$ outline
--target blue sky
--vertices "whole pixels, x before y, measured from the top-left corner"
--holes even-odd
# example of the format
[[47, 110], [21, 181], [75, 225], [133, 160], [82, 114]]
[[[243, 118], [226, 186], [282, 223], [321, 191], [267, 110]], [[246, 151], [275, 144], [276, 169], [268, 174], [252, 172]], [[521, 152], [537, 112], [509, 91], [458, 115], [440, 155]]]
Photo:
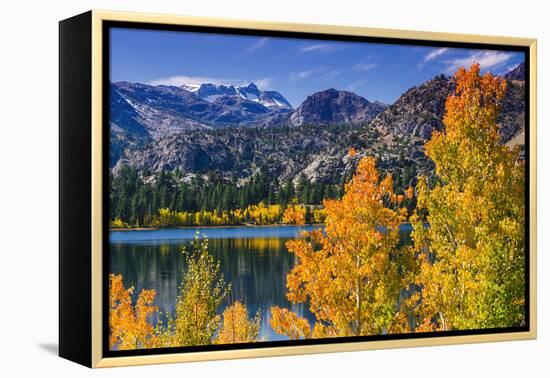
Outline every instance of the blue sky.
[[439, 74], [451, 74], [460, 66], [469, 66], [474, 62], [479, 62], [482, 69], [501, 74], [513, 68], [524, 60], [524, 54], [515, 52], [416, 46], [405, 46], [251, 36], [243, 36], [114, 28], [111, 31], [111, 69], [110, 78], [112, 82], [123, 81], [170, 85], [194, 84], [207, 82], [240, 85], [254, 82], [262, 89], [277, 90], [296, 107], [310, 94], [330, 88], [352, 91], [372, 101], [377, 100], [392, 104], [404, 91]]

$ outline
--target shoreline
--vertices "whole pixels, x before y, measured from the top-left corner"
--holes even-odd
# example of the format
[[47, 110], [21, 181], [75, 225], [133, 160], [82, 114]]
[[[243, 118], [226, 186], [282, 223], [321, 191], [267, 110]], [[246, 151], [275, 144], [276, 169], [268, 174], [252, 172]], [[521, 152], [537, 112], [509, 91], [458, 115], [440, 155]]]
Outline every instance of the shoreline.
[[[229, 228], [252, 228], [275, 227], [299, 227], [298, 225], [292, 224], [275, 224], [263, 225], [245, 224], [240, 225], [220, 225], [188, 226], [161, 227], [147, 227], [113, 228], [109, 228], [109, 232], [116, 231], [116, 232], [123, 231], [151, 231], [167, 229], [191, 229], [206, 228], [210, 229]], [[308, 223], [300, 226], [320, 226], [324, 225], [324, 223]]]
[[[324, 226], [326, 223], [310, 223], [299, 226], [294, 224], [279, 224], [257, 225], [252, 224], [232, 225], [220, 225], [188, 226], [161, 227], [144, 227], [122, 228], [109, 228], [109, 232], [116, 231], [116, 232], [133, 231], [151, 231], [173, 229], [197, 229], [199, 228], [204, 229], [237, 228], [253, 228], [276, 227], [290, 227], [313, 226]], [[412, 227], [412, 224], [409, 222], [405, 222], [400, 225], [400, 227]]]

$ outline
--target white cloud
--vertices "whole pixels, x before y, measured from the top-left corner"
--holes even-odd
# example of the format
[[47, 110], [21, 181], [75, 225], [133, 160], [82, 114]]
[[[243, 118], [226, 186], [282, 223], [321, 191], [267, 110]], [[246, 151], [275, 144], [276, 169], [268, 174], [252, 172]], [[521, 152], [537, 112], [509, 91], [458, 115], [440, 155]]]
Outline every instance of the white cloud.
[[440, 48], [431, 51], [427, 54], [424, 57], [424, 62], [426, 63], [440, 56], [449, 50], [447, 49], [449, 48]]
[[367, 79], [361, 79], [363, 80], [359, 80], [350, 84], [346, 87], [346, 90], [351, 91], [353, 91], [352, 92], [365, 85], [368, 81]]
[[506, 67], [505, 71], [508, 72], [513, 70], [519, 66], [516, 64], [512, 64], [514, 65], [510, 65]]
[[446, 73], [452, 73], [456, 71], [459, 67], [463, 67], [468, 69], [472, 64], [476, 63], [480, 64], [481, 69], [486, 70], [493, 68], [497, 68], [501, 66], [510, 60], [513, 56], [512, 54], [504, 52], [496, 51], [481, 51], [479, 52], [471, 53], [470, 55], [465, 57], [452, 60], [446, 62], [447, 65], [445, 69]]
[[227, 85], [232, 84], [237, 85], [242, 83], [242, 81], [233, 80], [208, 77], [198, 76], [190, 76], [180, 75], [178, 76], [172, 76], [158, 79], [148, 82], [148, 84], [153, 85], [159, 85], [180, 86], [185, 84], [188, 85], [193, 85], [205, 83], [221, 84], [225, 84]]
[[[229, 79], [198, 76], [190, 76], [181, 75], [177, 76], [173, 76], [150, 81], [146, 84], [153, 85], [182, 86], [183, 85], [198, 85], [206, 83], [240, 86], [244, 86], [249, 84], [250, 80]], [[273, 78], [269, 77], [265, 77], [251, 81], [256, 84], [259, 89], [264, 90], [270, 90], [273, 86]]]
[[315, 68], [317, 69], [303, 70], [305, 71], [296, 72], [292, 72], [290, 75], [290, 80], [294, 81], [306, 79], [310, 77], [314, 74], [319, 72], [323, 69]]
[[503, 75], [517, 68], [518, 66], [518, 64], [512, 64], [501, 68], [499, 74], [502, 75]]
[[258, 40], [246, 48], [246, 49], [243, 51], [247, 53], [255, 51], [262, 48], [267, 44], [268, 40], [267, 36]]
[[335, 69], [329, 70], [325, 67], [318, 67], [302, 71], [296, 72], [292, 72], [289, 77], [291, 81], [296, 81], [308, 79], [312, 78], [316, 81], [330, 81], [340, 75], [341, 71]]
[[320, 43], [318, 44], [314, 44], [303, 47], [299, 51], [303, 53], [308, 52], [325, 51], [329, 51], [333, 49], [333, 46], [326, 44]]
[[359, 71], [368, 71], [373, 69], [377, 67], [378, 65], [375, 63], [358, 63], [353, 66], [353, 68], [354, 70]]
[[253, 81], [260, 90], [271, 90], [273, 87], [273, 79], [269, 77], [264, 77], [266, 78], [261, 78]]
[[331, 70], [324, 73], [320, 76], [320, 79], [323, 81], [329, 81], [335, 78], [339, 75], [340, 75], [340, 71], [338, 70]]

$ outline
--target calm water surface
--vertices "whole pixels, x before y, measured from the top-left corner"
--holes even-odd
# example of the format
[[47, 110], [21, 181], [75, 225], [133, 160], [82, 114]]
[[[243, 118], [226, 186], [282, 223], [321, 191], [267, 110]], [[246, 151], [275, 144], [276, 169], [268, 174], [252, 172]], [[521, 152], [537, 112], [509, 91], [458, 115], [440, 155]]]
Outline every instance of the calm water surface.
[[[226, 281], [231, 283], [232, 287], [230, 295], [218, 311], [222, 312], [225, 307], [232, 302], [238, 300], [246, 304], [251, 317], [259, 310], [262, 317], [260, 336], [263, 340], [282, 340], [287, 339], [273, 332], [269, 324], [271, 306], [285, 307], [308, 319], [312, 324], [315, 320], [306, 305], [291, 304], [286, 298], [286, 275], [297, 262], [294, 255], [286, 250], [285, 241], [297, 237], [299, 229], [310, 230], [320, 226], [307, 226], [299, 228], [295, 226], [266, 226], [264, 227], [239, 227], [168, 229], [137, 231], [110, 231], [110, 272], [123, 275], [125, 287], [134, 286], [134, 302], [141, 289], [155, 289], [157, 294], [156, 303], [162, 313], [174, 313], [176, 298], [186, 267], [182, 249], [189, 244], [197, 231], [207, 236], [209, 241], [209, 251], [215, 259], [219, 261]], [[401, 230], [402, 238], [407, 239], [411, 229], [409, 225], [402, 225]]]
[[[156, 303], [162, 313], [174, 312], [178, 289], [186, 269], [184, 257], [180, 251], [193, 239], [196, 230], [209, 238], [209, 251], [215, 259], [220, 261], [221, 269], [227, 282], [231, 282], [232, 287], [230, 295], [219, 310], [221, 312], [226, 305], [236, 300], [246, 303], [251, 317], [260, 309], [262, 317], [260, 336], [265, 340], [281, 340], [286, 338], [273, 332], [269, 324], [270, 315], [269, 308], [274, 305], [289, 308], [312, 322], [314, 318], [306, 306], [292, 304], [286, 300], [286, 275], [296, 263], [294, 255], [288, 252], [285, 247], [286, 241], [297, 236], [300, 228], [292, 226], [268, 226], [264, 227], [239, 227], [180, 229], [169, 229], [138, 231], [110, 231], [110, 272], [123, 275], [125, 287], [135, 286], [134, 299], [142, 289], [155, 289], [157, 294]], [[310, 230], [316, 226], [307, 226], [300, 229]]]

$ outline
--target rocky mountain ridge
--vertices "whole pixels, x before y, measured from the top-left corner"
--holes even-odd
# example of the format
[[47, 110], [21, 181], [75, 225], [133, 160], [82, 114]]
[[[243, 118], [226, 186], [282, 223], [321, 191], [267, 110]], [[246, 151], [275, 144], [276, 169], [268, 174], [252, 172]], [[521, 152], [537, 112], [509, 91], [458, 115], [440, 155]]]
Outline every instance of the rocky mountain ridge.
[[513, 80], [524, 81], [525, 79], [525, 63], [520, 63], [519, 65], [502, 76], [506, 79], [509, 80]]
[[[367, 100], [350, 92], [329, 89], [311, 95], [295, 110], [273, 111], [257, 102], [234, 95], [204, 99], [188, 90], [176, 87], [151, 87], [116, 83], [111, 100], [111, 164], [114, 174], [127, 164], [141, 171], [181, 171], [182, 177], [216, 171], [223, 177], [246, 180], [255, 174], [261, 166], [267, 166], [276, 181], [280, 182], [305, 177], [312, 182], [338, 183], [352, 171], [358, 158], [367, 154], [376, 156], [382, 169], [394, 172], [405, 186], [420, 172], [430, 172], [430, 164], [423, 152], [423, 145], [434, 130], [442, 130], [445, 100], [454, 90], [453, 78], [441, 75], [408, 90], [389, 106]], [[503, 143], [522, 144], [525, 125], [525, 104], [524, 81], [508, 78], [508, 88], [499, 121]], [[251, 116], [256, 120], [255, 124], [233, 124], [228, 120]], [[356, 159], [350, 159], [346, 154], [348, 147], [355, 147], [359, 152]], [[202, 96], [212, 96], [205, 86]], [[195, 119], [185, 118], [180, 114], [193, 115]], [[118, 155], [113, 157], [113, 144]]]
[[[444, 75], [440, 75], [418, 86], [413, 87], [408, 90], [382, 112], [373, 120], [371, 126], [378, 128], [384, 137], [410, 137], [429, 140], [434, 130], [441, 131], [444, 127], [442, 120], [444, 115], [446, 98], [454, 92], [455, 88], [454, 79]], [[503, 143], [507, 143], [523, 132], [525, 128], [525, 96], [524, 82], [516, 79], [507, 79], [511, 77], [519, 77], [520, 65], [502, 77], [508, 80], [507, 89], [498, 120]]]
[[199, 98], [210, 102], [214, 102], [221, 97], [236, 97], [258, 103], [272, 110], [292, 110], [292, 106], [283, 95], [276, 91], [262, 91], [252, 82], [245, 86], [240, 86], [206, 83], [198, 85], [183, 85], [180, 87], [194, 94]]
[[355, 124], [368, 123], [382, 111], [386, 108], [386, 105], [379, 102], [370, 102], [364, 98], [354, 93], [346, 91], [341, 91], [331, 88], [327, 90], [315, 93], [307, 97], [305, 101], [290, 115], [289, 123], [295, 126], [299, 126], [303, 124], [321, 124], [340, 123]]
[[455, 89], [451, 79], [443, 75], [440, 75], [424, 83], [417, 87], [412, 87], [399, 97], [396, 102], [389, 106], [373, 120], [372, 125], [380, 130], [385, 135], [391, 134], [398, 136], [411, 136], [426, 139], [430, 138], [433, 130], [442, 130], [443, 126], [442, 120], [446, 98]]

